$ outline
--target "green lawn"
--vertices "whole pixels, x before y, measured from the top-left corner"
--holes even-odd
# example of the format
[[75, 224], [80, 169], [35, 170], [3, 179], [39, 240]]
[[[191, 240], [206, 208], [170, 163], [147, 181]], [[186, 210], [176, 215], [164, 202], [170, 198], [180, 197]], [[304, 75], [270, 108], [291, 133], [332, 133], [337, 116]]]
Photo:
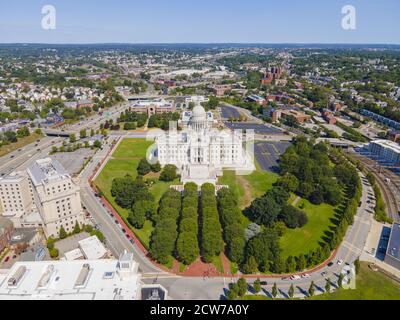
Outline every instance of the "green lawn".
[[362, 262], [359, 274], [357, 275], [356, 288], [355, 290], [348, 290], [340, 289], [330, 294], [325, 294], [311, 298], [314, 300], [400, 300], [400, 283], [393, 280], [381, 272], [374, 272], [368, 267], [368, 263]]
[[[305, 199], [301, 199], [296, 206], [299, 210], [303, 202], [304, 208], [300, 209], [307, 213], [308, 221], [304, 227], [295, 229], [288, 229], [282, 237], [280, 241], [282, 252], [282, 257], [286, 258], [291, 255], [296, 256], [307, 253], [311, 250], [319, 248], [319, 242], [324, 234], [325, 231], [329, 229], [333, 224], [331, 220], [335, 214], [335, 207], [324, 203], [320, 205], [314, 205]], [[292, 201], [297, 197], [291, 197]]]
[[236, 194], [239, 200], [239, 206], [243, 209], [249, 205], [256, 198], [261, 196], [268, 190], [269, 190], [278, 178], [278, 175], [270, 172], [261, 170], [257, 165], [256, 170], [249, 175], [237, 175], [235, 171], [224, 171], [223, 176], [219, 178], [219, 184], [223, 184], [228, 185], [231, 190]]
[[140, 159], [145, 157], [147, 149], [155, 142], [151, 141], [147, 141], [146, 139], [134, 138], [126, 138], [122, 140], [117, 149], [113, 154], [114, 159], [115, 158], [136, 158]]
[[[111, 187], [113, 179], [118, 177], [122, 177], [129, 173], [134, 179], [137, 175], [136, 169], [140, 159], [145, 158], [148, 147], [152, 145], [152, 142], [144, 139], [133, 139], [129, 138], [122, 141], [116, 150], [95, 181], [96, 186], [101, 190], [106, 198], [115, 209], [126, 222], [129, 214], [129, 210], [122, 208], [116, 204], [114, 199], [111, 195]], [[142, 243], [147, 248], [149, 248], [150, 238], [153, 228], [151, 221], [146, 221], [142, 229], [131, 228]], [[158, 202], [164, 192], [168, 189], [171, 184], [179, 184], [178, 180], [171, 182], [165, 182], [157, 181], [149, 190], [154, 195], [156, 203]]]
[[222, 260], [221, 256], [215, 256], [212, 260], [212, 264], [215, 266], [218, 271], [218, 272], [223, 273], [224, 271]]

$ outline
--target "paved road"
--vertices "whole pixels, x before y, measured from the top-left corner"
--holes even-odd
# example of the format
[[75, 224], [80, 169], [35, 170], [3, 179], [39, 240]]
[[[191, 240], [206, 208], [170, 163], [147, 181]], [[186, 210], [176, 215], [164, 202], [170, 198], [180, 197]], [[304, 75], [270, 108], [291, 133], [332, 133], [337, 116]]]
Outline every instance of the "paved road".
[[39, 143], [35, 142], [28, 145], [24, 147], [19, 151], [17, 150], [4, 156], [0, 158], [0, 172], [2, 175], [11, 173], [12, 171], [24, 169], [31, 164], [34, 160], [42, 158], [47, 157], [53, 145], [61, 145], [61, 142], [65, 139], [61, 138], [42, 137]]
[[[360, 154], [353, 152], [349, 152], [350, 156], [359, 161], [363, 164], [365, 168], [375, 176], [377, 184], [378, 184], [381, 190], [384, 201], [387, 206], [387, 210], [388, 216], [396, 222], [400, 222], [400, 216], [398, 213], [400, 206], [400, 187], [399, 176], [389, 170], [383, 168], [378, 165], [378, 163]], [[387, 183], [384, 178], [389, 178], [391, 182]]]
[[96, 197], [88, 182], [88, 179], [92, 174], [98, 164], [108, 153], [111, 147], [111, 142], [118, 137], [112, 135], [103, 146], [102, 150], [98, 151], [80, 175], [81, 200], [83, 204], [94, 219], [95, 222], [105, 236], [107, 245], [116, 257], [124, 251], [133, 252], [135, 260], [139, 262], [141, 271], [147, 273], [160, 273], [162, 271], [151, 263], [140, 250], [127, 239], [119, 224], [115, 224], [115, 219], [111, 216], [109, 211], [103, 204], [98, 197]]

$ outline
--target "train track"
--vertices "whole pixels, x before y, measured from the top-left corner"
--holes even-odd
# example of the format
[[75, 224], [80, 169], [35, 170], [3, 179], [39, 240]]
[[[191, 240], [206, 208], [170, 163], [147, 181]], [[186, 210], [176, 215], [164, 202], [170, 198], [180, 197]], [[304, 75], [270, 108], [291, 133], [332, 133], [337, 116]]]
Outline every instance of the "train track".
[[[389, 217], [394, 221], [399, 222], [400, 218], [398, 214], [398, 211], [400, 207], [398, 198], [396, 194], [400, 194], [400, 185], [397, 177], [392, 177], [396, 175], [386, 169], [381, 168], [379, 173], [377, 169], [379, 167], [377, 163], [367, 158], [357, 154], [350, 154], [353, 158], [361, 162], [366, 169], [373, 174], [376, 179], [376, 181], [382, 191], [382, 195], [387, 206], [387, 212]], [[386, 183], [384, 179], [381, 174], [382, 172], [387, 178], [391, 179], [391, 182], [396, 190], [396, 192]]]

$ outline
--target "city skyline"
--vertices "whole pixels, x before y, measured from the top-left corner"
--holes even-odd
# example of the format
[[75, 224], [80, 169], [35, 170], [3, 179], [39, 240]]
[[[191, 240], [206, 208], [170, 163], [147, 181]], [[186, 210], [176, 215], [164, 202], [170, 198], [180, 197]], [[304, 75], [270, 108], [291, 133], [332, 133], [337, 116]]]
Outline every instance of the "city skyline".
[[[0, 4], [0, 43], [50, 43], [55, 44], [138, 43], [275, 43], [362, 44], [400, 44], [397, 31], [400, 25], [396, 15], [400, 8], [400, 3], [390, 0], [382, 2], [353, 0], [349, 1], [335, 0], [323, 5], [314, 0], [309, 0], [299, 3], [289, 0], [278, 3], [256, 0], [246, 3], [237, 1], [213, 3], [208, 0], [197, 3], [186, 3], [180, 0], [170, 1], [166, 3], [156, 0], [149, 2], [130, 2], [123, 0], [97, 6], [94, 1], [83, 2], [54, 0], [50, 3], [41, 0]], [[41, 22], [44, 15], [41, 11], [44, 5], [53, 5], [56, 10], [56, 30], [42, 30]], [[341, 25], [343, 16], [341, 7], [352, 4], [356, 10], [356, 30], [344, 30]], [[25, 10], [20, 10], [22, 2]]]

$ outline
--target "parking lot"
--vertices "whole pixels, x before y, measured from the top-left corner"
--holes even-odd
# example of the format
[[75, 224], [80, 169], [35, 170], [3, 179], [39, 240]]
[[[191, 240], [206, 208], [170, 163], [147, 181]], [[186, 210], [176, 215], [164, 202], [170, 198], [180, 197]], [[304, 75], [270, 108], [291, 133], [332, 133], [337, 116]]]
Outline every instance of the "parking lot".
[[240, 116], [240, 114], [238, 110], [234, 108], [227, 106], [222, 106], [220, 107], [221, 111], [221, 115], [222, 119], [226, 119], [224, 120], [231, 118], [239, 118]]
[[278, 162], [279, 158], [286, 150], [290, 146], [291, 142], [255, 142], [254, 149], [255, 157], [261, 168], [261, 169], [273, 172], [277, 172], [278, 168]]
[[225, 125], [229, 128], [233, 130], [254, 130], [255, 134], [270, 135], [274, 135], [283, 134], [281, 133], [283, 132], [276, 128], [262, 124], [258, 124], [242, 122], [235, 122], [233, 123], [229, 122], [225, 122]]
[[81, 169], [84, 162], [87, 159], [93, 155], [95, 151], [90, 149], [91, 148], [82, 148], [72, 152], [57, 153], [50, 156], [53, 159], [58, 160], [68, 173], [72, 175], [78, 173]]

